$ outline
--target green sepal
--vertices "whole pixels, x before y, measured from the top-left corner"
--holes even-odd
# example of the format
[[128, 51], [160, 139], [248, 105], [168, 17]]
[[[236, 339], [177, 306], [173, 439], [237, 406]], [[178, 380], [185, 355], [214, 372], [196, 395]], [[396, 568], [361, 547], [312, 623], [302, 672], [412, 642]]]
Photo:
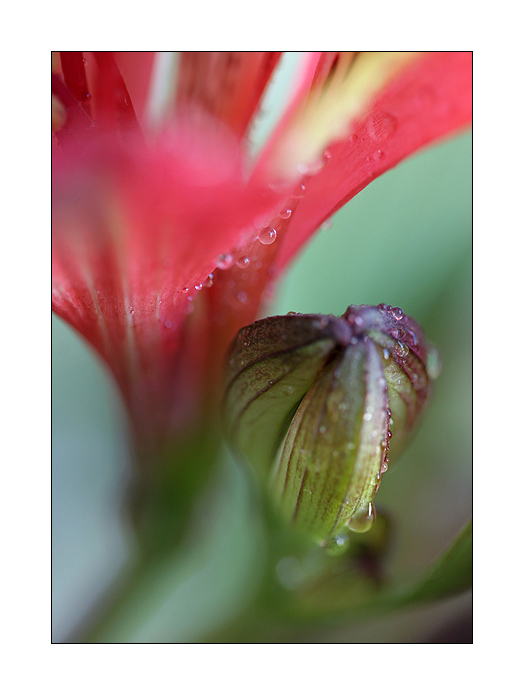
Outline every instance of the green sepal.
[[295, 315], [272, 317], [258, 321], [240, 331], [231, 348], [226, 374], [226, 386], [224, 408], [227, 435], [235, 450], [245, 456], [262, 476], [267, 476], [286, 431], [300, 402], [326, 364], [332, 352], [344, 338], [344, 326], [340, 319], [315, 315]]

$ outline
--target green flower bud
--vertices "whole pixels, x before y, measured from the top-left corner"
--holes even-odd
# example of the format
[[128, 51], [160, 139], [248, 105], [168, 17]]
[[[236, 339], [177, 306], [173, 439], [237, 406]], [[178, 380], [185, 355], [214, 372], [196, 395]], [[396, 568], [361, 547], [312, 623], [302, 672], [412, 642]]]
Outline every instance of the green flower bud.
[[431, 379], [436, 377], [434, 351], [428, 352], [421, 328], [399, 309], [382, 304], [378, 306], [350, 306], [342, 317], [294, 314], [263, 319], [241, 330], [232, 344], [226, 380], [225, 415], [228, 436], [235, 449], [251, 462], [261, 478], [269, 484], [272, 494], [285, 517], [319, 542], [343, 546], [348, 530], [360, 532], [369, 529], [374, 519], [373, 501], [392, 452], [397, 453], [411, 432], [428, 397]]

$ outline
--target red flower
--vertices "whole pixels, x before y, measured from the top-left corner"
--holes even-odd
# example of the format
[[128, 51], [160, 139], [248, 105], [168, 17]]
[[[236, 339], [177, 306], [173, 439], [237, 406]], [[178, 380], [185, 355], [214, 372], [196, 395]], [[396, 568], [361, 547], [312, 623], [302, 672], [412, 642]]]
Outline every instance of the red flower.
[[262, 94], [281, 56], [271, 53], [185, 53], [180, 56], [175, 94], [169, 92], [175, 81], [160, 79], [164, 57], [146, 53], [61, 53], [53, 78], [53, 309], [88, 340], [113, 372], [124, 398], [139, 445], [145, 449], [192, 427], [214, 412], [225, 350], [240, 327], [254, 321], [278, 274], [321, 223], [376, 177], [420, 147], [468, 123], [471, 117], [471, 53], [374, 54], [306, 54], [303, 70], [288, 110], [258, 159], [251, 163], [248, 137]]

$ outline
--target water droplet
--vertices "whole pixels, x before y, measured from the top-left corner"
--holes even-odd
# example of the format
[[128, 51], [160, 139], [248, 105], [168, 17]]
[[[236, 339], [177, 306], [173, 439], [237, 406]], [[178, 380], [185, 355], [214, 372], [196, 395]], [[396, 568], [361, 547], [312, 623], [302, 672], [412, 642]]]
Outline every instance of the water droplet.
[[297, 588], [304, 580], [304, 572], [300, 561], [294, 557], [285, 557], [280, 559], [276, 566], [276, 574], [281, 584], [286, 588], [292, 590]]
[[373, 154], [373, 158], [375, 161], [379, 161], [381, 159], [385, 156], [385, 152], [384, 151], [379, 149]]
[[402, 309], [399, 307], [395, 307], [391, 309], [391, 313], [394, 318], [398, 321], [402, 319], [404, 315]]
[[208, 288], [212, 286], [214, 281], [214, 275], [215, 274], [211, 273], [210, 274], [203, 284], [204, 287]]
[[246, 303], [248, 299], [248, 294], [245, 292], [239, 292], [237, 295], [237, 297], [238, 301], [242, 303]]
[[303, 198], [306, 192], [306, 186], [305, 184], [301, 184], [295, 191], [292, 195], [292, 198], [296, 199], [300, 199]]
[[346, 534], [338, 534], [335, 536], [326, 542], [325, 542], [324, 546], [328, 555], [333, 556], [337, 556], [342, 554], [346, 552], [348, 548], [350, 543], [349, 536]]
[[418, 340], [416, 335], [414, 331], [408, 330], [407, 332], [409, 337], [410, 337], [412, 345], [415, 347], [418, 345]]
[[392, 115], [385, 113], [374, 113], [368, 121], [367, 128], [368, 132], [372, 139], [379, 141], [387, 140], [392, 136], [396, 129], [397, 125], [396, 120]]
[[200, 291], [202, 289], [203, 285], [204, 284], [200, 283], [196, 285], [195, 284], [195, 289], [196, 291]]
[[370, 421], [372, 418], [372, 413], [368, 412], [367, 412], [363, 415], [363, 419], [366, 421]]
[[228, 253], [224, 254], [220, 254], [217, 259], [216, 263], [218, 268], [224, 270], [229, 269], [233, 265], [234, 261], [233, 256]]
[[294, 394], [296, 388], [291, 385], [286, 385], [282, 387], [282, 394], [286, 396], [290, 396]]
[[398, 341], [395, 345], [395, 351], [398, 357], [403, 358], [407, 357], [410, 351], [408, 346], [400, 341]]
[[314, 328], [321, 329], [322, 329], [326, 328], [329, 323], [329, 320], [327, 316], [322, 316], [318, 318], [320, 319], [315, 319], [312, 324]]
[[373, 503], [371, 502], [364, 504], [360, 507], [347, 524], [348, 528], [353, 531], [359, 533], [363, 533], [369, 530], [372, 526], [376, 516], [375, 509]]
[[384, 348], [383, 351], [383, 356], [385, 360], [389, 359], [390, 355], [390, 351], [386, 348]]
[[164, 322], [164, 326], [169, 329], [170, 327], [171, 329], [173, 325], [171, 321], [167, 320]]
[[290, 218], [292, 214], [292, 209], [290, 208], [285, 208], [281, 210], [279, 214], [279, 217], [284, 220]]
[[242, 256], [237, 260], [236, 265], [240, 268], [244, 268], [248, 267], [250, 263], [250, 259], [246, 256]]
[[318, 430], [320, 434], [325, 434], [327, 430], [326, 426], [325, 425], [321, 425]]
[[271, 227], [267, 227], [260, 232], [258, 236], [258, 240], [264, 245], [268, 245], [273, 244], [277, 237], [277, 231]]
[[440, 355], [437, 349], [433, 346], [429, 346], [427, 353], [427, 358], [426, 369], [428, 376], [432, 379], [436, 379], [439, 375], [441, 371], [442, 367], [442, 360]]

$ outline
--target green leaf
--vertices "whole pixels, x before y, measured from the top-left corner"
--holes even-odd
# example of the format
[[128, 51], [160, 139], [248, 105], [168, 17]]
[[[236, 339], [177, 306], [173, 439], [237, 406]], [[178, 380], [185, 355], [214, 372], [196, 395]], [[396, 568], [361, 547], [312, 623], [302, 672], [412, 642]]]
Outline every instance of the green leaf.
[[473, 565], [472, 552], [472, 522], [470, 521], [461, 532], [447, 551], [443, 553], [420, 579], [404, 590], [401, 595], [402, 605], [411, 605], [441, 599], [452, 596], [467, 590], [472, 586]]

